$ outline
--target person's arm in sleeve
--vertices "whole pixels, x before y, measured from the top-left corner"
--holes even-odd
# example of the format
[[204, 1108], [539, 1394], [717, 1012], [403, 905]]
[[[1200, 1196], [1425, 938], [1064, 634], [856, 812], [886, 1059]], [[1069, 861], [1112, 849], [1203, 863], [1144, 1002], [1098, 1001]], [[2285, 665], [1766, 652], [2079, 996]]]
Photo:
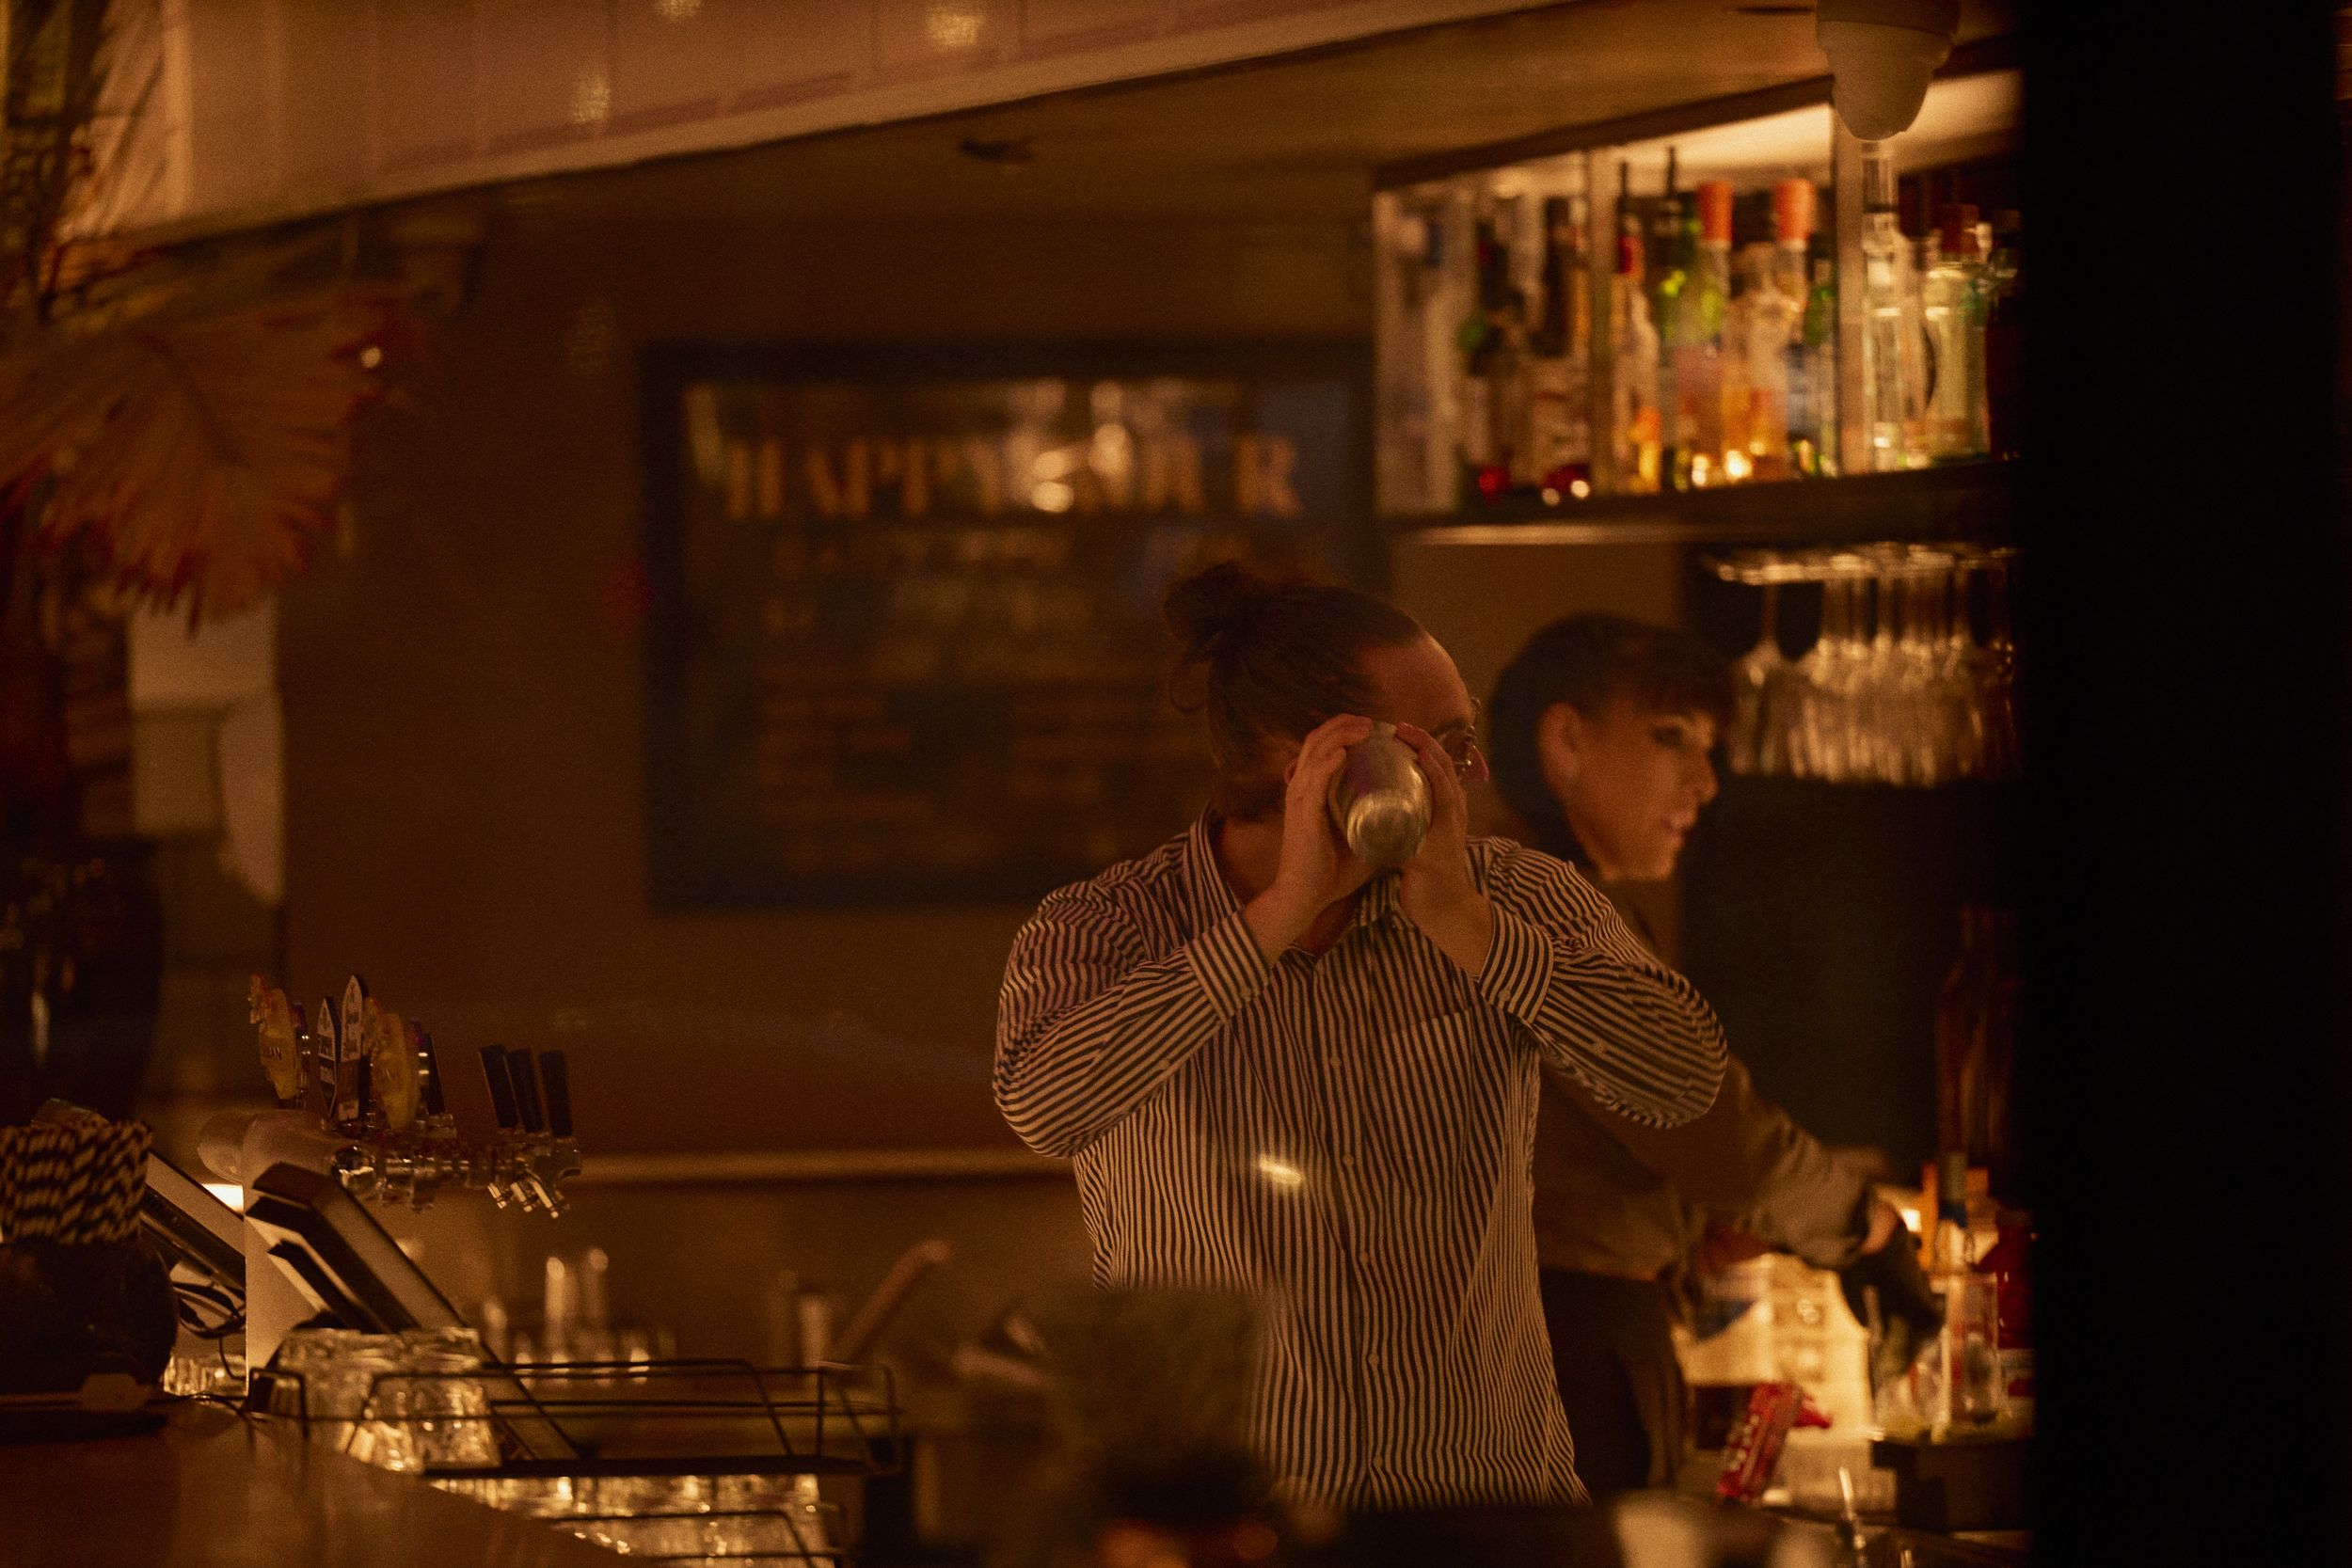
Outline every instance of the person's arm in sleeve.
[[1001, 992], [993, 1079], [996, 1104], [1021, 1140], [1041, 1153], [1063, 1158], [1076, 1154], [1149, 1097], [1257, 993], [1271, 971], [1243, 915], [1235, 913], [1164, 957], [1151, 958], [1134, 919], [1091, 887], [1077, 887], [1051, 895], [1015, 938]]
[[1726, 1058], [1721, 1023], [1689, 982], [1648, 954], [1612, 907], [1567, 864], [1498, 841], [1482, 849], [1483, 874], [1473, 866], [1469, 845], [1467, 802], [1452, 760], [1424, 730], [1399, 722], [1396, 734], [1414, 748], [1432, 800], [1431, 823], [1420, 849], [1402, 869], [1399, 895], [1404, 913], [1510, 1019], [1543, 1059], [1589, 1087], [1601, 1104], [1634, 1121], [1663, 1127], [1687, 1122], [1706, 1111], [1715, 1096]]
[[1489, 859], [1486, 892], [1493, 935], [1476, 981], [1483, 994], [1519, 1024], [1547, 1063], [1581, 1086], [1598, 1114], [1634, 1128], [1677, 1128], [1703, 1117], [1717, 1099], [1728, 1061], [1720, 1022], [1688, 980], [1649, 955], [1611, 905], [1569, 866], [1545, 856], [1511, 848]]
[[1684, 1198], [1762, 1243], [1795, 1254], [1818, 1267], [1838, 1269], [1850, 1261], [1871, 1230], [1867, 1175], [1856, 1162], [1839, 1157], [1798, 1125], [1783, 1109], [1756, 1093], [1750, 1073], [1736, 1058], [1730, 1058], [1714, 1103], [1700, 1117], [1673, 1128], [1644, 1127], [1608, 1110], [1582, 1084], [1558, 1074], [1563, 1094], [1646, 1167], [1668, 1180]]

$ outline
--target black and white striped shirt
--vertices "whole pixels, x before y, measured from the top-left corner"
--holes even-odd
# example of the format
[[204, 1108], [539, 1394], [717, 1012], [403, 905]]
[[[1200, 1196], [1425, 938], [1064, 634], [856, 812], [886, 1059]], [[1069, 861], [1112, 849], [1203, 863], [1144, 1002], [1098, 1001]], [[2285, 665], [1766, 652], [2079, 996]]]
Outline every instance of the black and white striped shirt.
[[1564, 1069], [1636, 1122], [1674, 1125], [1706, 1110], [1724, 1071], [1723, 1033], [1704, 1000], [1632, 937], [1607, 901], [1564, 863], [1499, 838], [1470, 842], [1472, 876], [1495, 911], [1490, 956], [1473, 980], [1402, 913], [1391, 875], [1371, 883], [1339, 940], [1318, 958], [1295, 947], [1266, 963], [1216, 863], [1208, 820], [1155, 851], [1050, 895], [1015, 939], [1002, 993], [994, 1079], [998, 1106], [1027, 1145], [1074, 1162], [1098, 1284], [1240, 1291], [1257, 1300], [1263, 1322], [1254, 1439], [1290, 1494], [1352, 1508], [1581, 1497], [1543, 1324], [1533, 1244], [1530, 1169], [1542, 1062]]

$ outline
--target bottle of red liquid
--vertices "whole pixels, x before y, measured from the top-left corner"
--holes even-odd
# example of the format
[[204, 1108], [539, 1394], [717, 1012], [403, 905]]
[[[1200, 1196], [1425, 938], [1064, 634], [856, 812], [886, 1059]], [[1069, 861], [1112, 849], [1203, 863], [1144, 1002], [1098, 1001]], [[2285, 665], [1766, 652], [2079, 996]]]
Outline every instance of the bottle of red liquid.
[[1994, 1278], [1998, 1316], [1996, 1342], [2012, 1411], [2029, 1420], [2034, 1384], [2030, 1331], [2030, 1252], [2033, 1240], [2029, 1216], [2023, 1212], [2004, 1209], [1999, 1212], [1997, 1242], [1977, 1263], [1978, 1271]]

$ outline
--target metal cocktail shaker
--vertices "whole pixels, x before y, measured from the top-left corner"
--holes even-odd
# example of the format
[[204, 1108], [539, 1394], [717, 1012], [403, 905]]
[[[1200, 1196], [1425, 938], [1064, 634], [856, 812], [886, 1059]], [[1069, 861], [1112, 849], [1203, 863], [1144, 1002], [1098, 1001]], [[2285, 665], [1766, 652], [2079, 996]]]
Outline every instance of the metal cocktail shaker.
[[1370, 737], [1351, 748], [1330, 788], [1330, 811], [1351, 851], [1371, 865], [1383, 869], [1400, 866], [1416, 855], [1431, 821], [1431, 798], [1412, 748], [1397, 737], [1393, 723], [1378, 722]]

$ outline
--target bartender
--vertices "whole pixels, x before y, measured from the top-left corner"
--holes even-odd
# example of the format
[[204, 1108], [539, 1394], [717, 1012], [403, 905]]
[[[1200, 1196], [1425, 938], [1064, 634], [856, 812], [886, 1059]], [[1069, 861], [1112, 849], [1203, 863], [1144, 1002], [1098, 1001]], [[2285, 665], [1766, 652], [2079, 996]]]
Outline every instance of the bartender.
[[[1704, 1270], [1776, 1248], [1839, 1274], [1857, 1318], [1865, 1315], [1865, 1287], [1875, 1287], [1892, 1332], [1907, 1343], [1941, 1320], [1917, 1267], [1915, 1240], [1895, 1210], [1870, 1195], [1882, 1155], [1826, 1148], [1756, 1090], [1744, 1066], [1730, 1058], [1719, 1096], [1705, 1116], [1672, 1129], [1638, 1126], [1610, 1112], [1570, 1076], [1546, 1072], [1536, 1145], [1534, 1209], [1543, 1300], [1563, 1402], [1578, 1445], [1580, 1474], [1597, 1502], [1636, 1488], [1671, 1485], [1689, 1447], [1687, 1392], [1673, 1344], [1677, 1288], [1692, 1266]], [[1538, 848], [1579, 868], [1614, 900], [1630, 885], [1670, 878], [1699, 814], [1718, 791], [1709, 755], [1732, 702], [1724, 662], [1698, 637], [1604, 614], [1575, 614], [1536, 632], [1498, 678], [1491, 701], [1492, 780]], [[1646, 942], [1652, 935], [1639, 913], [1618, 905]]]
[[[1348, 1509], [1581, 1498], [1545, 1334], [1529, 1228], [1529, 1166], [1542, 1070], [1584, 1086], [1596, 1115], [1660, 1128], [1691, 1120], [1713, 1101], [1724, 1053], [1713, 1013], [1566, 864], [1501, 840], [1468, 836], [1464, 782], [1484, 776], [1471, 699], [1447, 652], [1394, 606], [1345, 587], [1264, 579], [1228, 562], [1176, 583], [1164, 605], [1187, 705], [1204, 713], [1216, 772], [1210, 808], [1184, 835], [1048, 897], [1015, 939], [1003, 987], [994, 1073], [997, 1104], [1030, 1148], [1074, 1161], [1097, 1282], [1107, 1287], [1230, 1291], [1255, 1301], [1262, 1324], [1249, 1437], [1288, 1497]], [[1375, 875], [1333, 825], [1329, 795], [1352, 748], [1375, 739], [1375, 720], [1393, 722], [1430, 794], [1426, 835], [1401, 869]]]

